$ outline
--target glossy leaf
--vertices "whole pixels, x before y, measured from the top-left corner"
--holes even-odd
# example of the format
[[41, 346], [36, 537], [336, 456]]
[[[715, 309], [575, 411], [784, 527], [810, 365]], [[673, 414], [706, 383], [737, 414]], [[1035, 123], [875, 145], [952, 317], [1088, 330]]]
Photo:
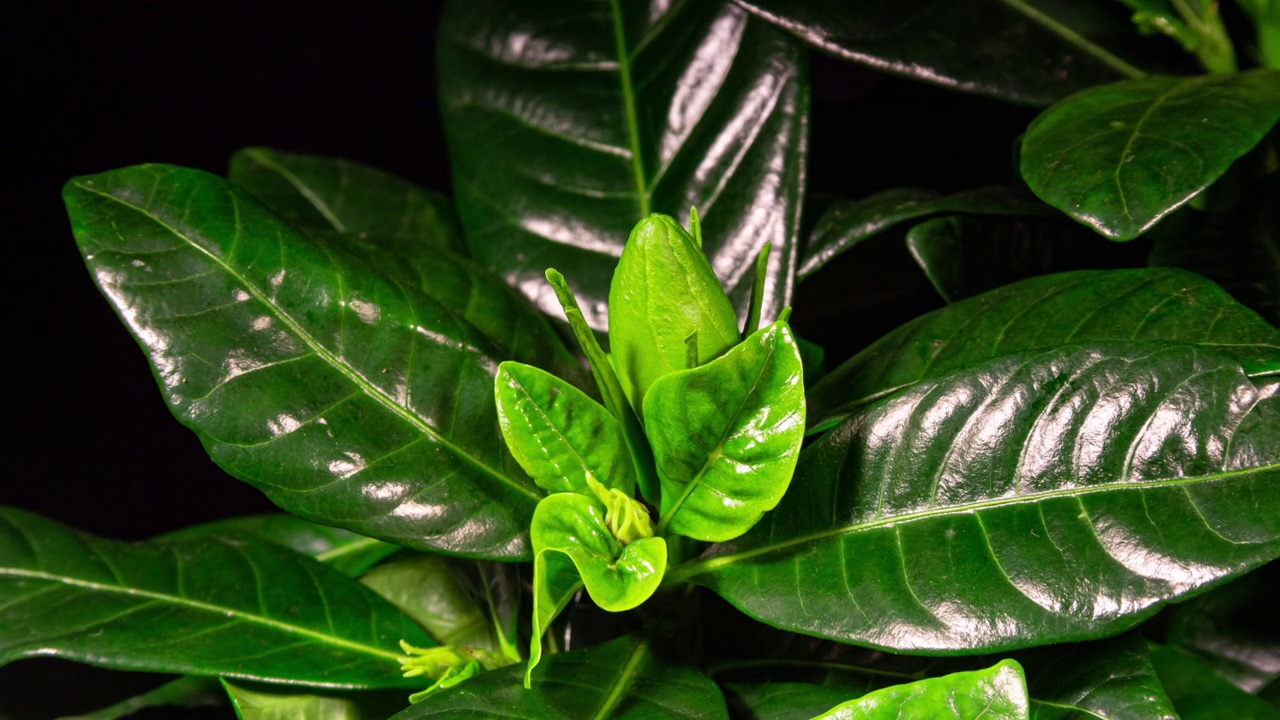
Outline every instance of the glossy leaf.
[[1029, 127], [1021, 145], [1021, 172], [1030, 187], [1045, 201], [1112, 240], [1124, 241], [1135, 238], [1218, 179], [1235, 160], [1253, 148], [1280, 118], [1280, 71], [1257, 70], [1244, 73], [1187, 78], [1151, 77], [1102, 86], [1075, 95], [1046, 110]]
[[1121, 16], [1114, 15], [1106, 2], [1067, 2], [1051, 0], [1013, 0], [995, 4], [969, 0], [940, 3], [912, 0], [872, 5], [825, 0], [737, 0], [754, 13], [779, 25], [815, 46], [840, 57], [908, 77], [1027, 105], [1046, 105], [1066, 95], [1100, 83], [1142, 75], [1127, 50], [1142, 46]]
[[459, 581], [452, 565], [466, 561], [447, 559], [440, 556], [423, 556], [379, 566], [361, 577], [360, 582], [390, 602], [428, 631], [440, 645], [452, 645], [499, 652], [501, 648], [483, 611]]
[[1029, 717], [1027, 692], [1022, 670], [1016, 661], [1005, 660], [988, 670], [954, 673], [943, 677], [927, 679], [875, 691], [816, 716], [813, 720], [890, 720], [923, 718], [965, 720], [978, 717], [994, 720], [1025, 720]]
[[526, 557], [525, 528], [540, 493], [507, 452], [497, 428], [492, 392], [497, 364], [525, 346], [531, 338], [516, 336], [502, 347], [433, 299], [289, 228], [243, 192], [208, 174], [167, 166], [139, 166], [70, 181], [64, 192], [78, 242], [95, 280], [147, 352], [172, 412], [199, 435], [212, 457], [227, 471], [253, 484], [290, 512], [410, 547], [485, 557]]
[[499, 424], [509, 450], [538, 485], [549, 492], [591, 493], [586, 480], [591, 477], [608, 487], [617, 488], [628, 494], [634, 494], [635, 473], [620, 423], [606, 408], [560, 378], [533, 367], [513, 362], [506, 362], [499, 366], [495, 387]]
[[325, 563], [349, 576], [359, 576], [376, 564], [401, 548], [395, 545], [370, 538], [339, 528], [316, 524], [291, 515], [281, 514], [266, 514], [223, 519], [188, 528], [166, 535], [165, 539], [192, 538], [221, 535], [249, 535], [273, 542]]
[[236, 153], [230, 160], [229, 179], [297, 228], [308, 230], [330, 230], [378, 239], [414, 257], [422, 257], [438, 250], [465, 253], [465, 243], [451, 203], [448, 198], [389, 173], [349, 160], [280, 152], [266, 148], [247, 148]]
[[1051, 267], [1053, 252], [1052, 236], [1042, 227], [1037, 227], [1021, 220], [1002, 222], [959, 216], [944, 216], [916, 225], [907, 232], [906, 239], [908, 250], [939, 293], [949, 303], [1024, 279], [1047, 273]]
[[1046, 647], [1019, 654], [1018, 659], [1025, 670], [1033, 719], [1039, 720], [1178, 720], [1178, 716], [1152, 664], [1146, 642], [1138, 632], [1130, 632], [1118, 637], [1096, 642]]
[[1253, 384], [1232, 357], [1194, 346], [1115, 342], [1016, 353], [909, 387], [861, 409], [802, 453], [792, 490], [765, 520], [739, 540], [717, 546], [701, 559], [669, 571], [672, 580], [690, 578], [713, 589], [752, 616], [783, 629], [892, 650], [929, 652], [995, 650], [1106, 636], [1132, 626], [1162, 605], [1280, 556], [1280, 383]]
[[1217, 720], [1221, 718], [1236, 720], [1280, 720], [1280, 709], [1263, 699], [1249, 694], [1220, 678], [1202, 664], [1168, 647], [1156, 646], [1152, 653], [1152, 659], [1166, 690], [1173, 701], [1182, 720]]
[[778, 322], [748, 338], [725, 355], [698, 368], [675, 373], [657, 380], [645, 400], [646, 430], [655, 452], [662, 493], [659, 529], [705, 541], [721, 541], [736, 537], [749, 529], [782, 498], [790, 482], [803, 438], [805, 405], [802, 364], [798, 348], [786, 323]]
[[1196, 658], [1219, 676], [1248, 692], [1255, 693], [1280, 677], [1280, 623], [1274, 611], [1273, 599], [1280, 584], [1280, 565], [1273, 563], [1231, 583], [1192, 600], [1178, 608], [1169, 625], [1166, 641], [1170, 646]]
[[609, 295], [609, 337], [613, 363], [636, 412], [643, 419], [644, 398], [651, 385], [663, 376], [703, 364], [721, 355], [741, 340], [738, 318], [708, 261], [694, 238], [669, 216], [651, 215], [641, 220], [632, 231], [612, 278]]
[[407, 682], [399, 676], [397, 641], [402, 638], [417, 644], [431, 644], [430, 638], [391, 605], [333, 569], [270, 542], [249, 540], [242, 537], [156, 540], [138, 545], [98, 539], [21, 511], [0, 508], [0, 663], [34, 655], [51, 655], [113, 668], [175, 673], [213, 675], [340, 688], [405, 687]]
[[798, 271], [798, 277], [803, 280], [847, 250], [904, 222], [940, 214], [962, 214], [1008, 216], [1026, 216], [1043, 215], [1050, 209], [1025, 191], [1002, 187], [985, 187], [944, 196], [930, 190], [907, 188], [885, 191], [857, 201], [843, 199], [835, 201], [823, 211], [805, 245]]
[[402, 693], [394, 695], [383, 693], [339, 693], [300, 692], [296, 689], [284, 690], [267, 686], [253, 686], [243, 683], [224, 680], [223, 686], [240, 720], [380, 720], [408, 705]]
[[859, 695], [853, 691], [799, 682], [768, 682], [759, 684], [731, 683], [724, 690], [731, 717], [747, 720], [808, 720]]
[[602, 720], [728, 720], [723, 698], [714, 683], [691, 667], [675, 664], [638, 637], [628, 636], [580, 651], [550, 655], [536, 671], [532, 690], [521, 688], [519, 676], [523, 669], [517, 666], [486, 673], [413, 706], [396, 716], [393, 720], [417, 720], [421, 718], [505, 718], [509, 720], [579, 720], [586, 717]]
[[808, 102], [805, 49], [793, 39], [729, 3], [677, 3], [660, 7], [620, 1], [529, 3], [518, 0], [460, 0], [446, 5], [439, 32], [440, 93], [457, 203], [472, 256], [532, 297], [547, 313], [558, 313], [556, 299], [541, 277], [546, 268], [555, 267], [574, 283], [588, 324], [605, 330], [609, 280], [633, 225], [654, 211], [684, 218], [692, 205], [701, 212], [704, 247], [740, 315], [745, 316], [757, 254], [771, 241], [770, 275], [764, 297], [765, 317], [773, 317], [790, 301], [806, 155]]
[[830, 427], [863, 405], [919, 382], [1012, 353], [1070, 343], [1136, 339], [1165, 340], [1214, 348], [1232, 354], [1254, 373], [1275, 372], [1280, 364], [1280, 331], [1236, 303], [1217, 286], [1191, 273], [1165, 270], [1083, 271], [1034, 278], [968, 299], [923, 316], [890, 333], [830, 373], [807, 394], [810, 429]]

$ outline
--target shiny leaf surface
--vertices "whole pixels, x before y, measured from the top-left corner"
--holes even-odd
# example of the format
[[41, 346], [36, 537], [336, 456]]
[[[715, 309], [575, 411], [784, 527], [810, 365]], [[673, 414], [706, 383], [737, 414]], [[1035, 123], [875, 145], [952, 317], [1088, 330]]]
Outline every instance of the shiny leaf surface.
[[1244, 73], [1183, 78], [1157, 76], [1111, 84], [1082, 92], [1046, 110], [1030, 125], [1021, 145], [1021, 173], [1040, 198], [1112, 240], [1125, 241], [1139, 236], [1223, 175], [1234, 161], [1255, 146], [1280, 118], [1280, 71], [1256, 70]]
[[1220, 678], [1199, 662], [1168, 647], [1158, 646], [1152, 651], [1152, 660], [1168, 694], [1172, 699], [1182, 720], [1218, 720], [1225, 717], [1234, 720], [1280, 720], [1280, 709], [1263, 699], [1249, 694]]
[[638, 223], [630, 236], [612, 278], [609, 295], [609, 337], [613, 363], [636, 412], [643, 419], [644, 398], [651, 385], [664, 375], [702, 365], [722, 354], [741, 340], [738, 318], [705, 255], [693, 237], [668, 216], [651, 215]]
[[1119, 343], [1070, 346], [1010, 355], [901, 390], [860, 410], [803, 452], [790, 492], [767, 518], [741, 539], [717, 546], [701, 559], [668, 572], [672, 579], [690, 578], [713, 589], [752, 616], [787, 630], [894, 650], [928, 652], [994, 650], [1106, 636], [1131, 626], [1166, 603], [1280, 556], [1280, 381], [1253, 384], [1231, 356], [1188, 345]]
[[1191, 273], [1165, 270], [1083, 271], [1034, 278], [968, 299], [923, 316], [890, 333], [826, 376], [808, 395], [810, 429], [828, 427], [869, 402], [922, 381], [1007, 354], [1075, 342], [1141, 339], [1176, 341], [1215, 348], [1233, 355], [1254, 373], [1275, 372], [1280, 366], [1280, 331], [1236, 303], [1217, 286]]
[[396, 716], [393, 720], [416, 720], [422, 718], [504, 718], [510, 720], [579, 720], [586, 718], [622, 720], [728, 720], [723, 697], [714, 683], [694, 669], [673, 663], [636, 637], [628, 636], [584, 650], [552, 655], [535, 671], [532, 691], [522, 688], [518, 677], [524, 668], [516, 666], [486, 673], [415, 705]]
[[435, 555], [419, 557], [387, 564], [375, 568], [360, 578], [360, 582], [390, 602], [428, 631], [440, 645], [454, 645], [497, 652], [501, 650], [483, 611], [459, 581], [453, 565], [469, 561], [449, 559]]
[[224, 680], [223, 686], [240, 720], [380, 720], [408, 705], [404, 694], [368, 693], [302, 693], [295, 689], [287, 690]]
[[539, 486], [550, 492], [590, 493], [586, 478], [591, 477], [602, 484], [632, 494], [635, 487], [635, 473], [620, 424], [606, 408], [560, 378], [533, 367], [513, 362], [504, 362], [499, 368], [494, 388], [500, 427], [510, 451]]
[[1217, 674], [1247, 692], [1256, 693], [1280, 676], [1280, 623], [1275, 614], [1272, 600], [1280, 586], [1280, 565], [1273, 563], [1231, 583], [1192, 600], [1181, 606], [1171, 620], [1166, 639], [1168, 645], [1194, 657]]
[[966, 720], [970, 718], [989, 718], [993, 720], [1025, 720], [1029, 717], [1027, 690], [1021, 667], [1015, 661], [1006, 660], [987, 670], [955, 673], [937, 678], [932, 678], [875, 691], [816, 716], [813, 720], [870, 720], [943, 719]]
[[540, 493], [507, 452], [498, 430], [491, 389], [498, 364], [529, 338], [515, 337], [503, 348], [433, 299], [289, 228], [245, 193], [208, 174], [166, 166], [139, 166], [70, 181], [64, 193], [81, 250], [97, 283], [146, 351], [173, 413], [198, 434], [221, 467], [255, 485], [288, 511], [410, 547], [486, 557], [527, 557], [525, 528]]
[[291, 515], [279, 514], [267, 514], [223, 519], [188, 528], [166, 535], [166, 539], [203, 537], [221, 535], [249, 535], [279, 544], [327, 564], [348, 576], [359, 576], [376, 564], [401, 548], [395, 545], [370, 538], [339, 528], [316, 524]]
[[1042, 215], [1051, 210], [1023, 190], [1001, 187], [984, 187], [945, 196], [931, 190], [903, 188], [881, 192], [858, 201], [843, 199], [836, 201], [823, 211], [807, 241], [799, 264], [798, 277], [803, 280], [844, 252], [866, 240], [876, 236], [901, 223], [940, 214], [1004, 215], [1023, 216]]
[[802, 362], [795, 341], [785, 323], [778, 322], [751, 336], [721, 357], [698, 368], [667, 375], [653, 384], [645, 403], [646, 430], [654, 450], [662, 490], [659, 529], [705, 541], [723, 541], [743, 534], [780, 501], [789, 484], [803, 438], [805, 405]]
[[95, 538], [16, 509], [0, 509], [0, 663], [35, 655], [52, 655], [119, 669], [224, 676], [340, 688], [406, 687], [399, 674], [397, 640], [431, 644], [430, 638], [392, 606], [336, 571], [275, 544], [241, 537], [156, 540], [136, 545]]
[[280, 152], [266, 148], [247, 148], [236, 153], [230, 160], [229, 179], [297, 228], [307, 230], [330, 230], [378, 239], [419, 258], [435, 250], [466, 252], [461, 230], [449, 199], [394, 175], [349, 160]]
[[1027, 105], [1046, 105], [1066, 95], [1098, 84], [1141, 74], [1125, 50], [1144, 46], [1134, 35], [1123, 15], [1114, 14], [1104, 1], [1010, 0], [998, 3], [963, 0], [948, 2], [913, 0], [874, 4], [857, 4], [832, 0], [737, 0], [743, 6], [822, 49], [843, 58], [916, 79]]
[[1046, 229], [1019, 219], [1000, 222], [985, 218], [947, 216], [926, 221], [910, 229], [905, 236], [908, 250], [939, 293], [949, 303], [1028, 278], [1045, 274], [1050, 270], [1053, 256], [1053, 241]]
[[1020, 654], [1018, 658], [1025, 671], [1031, 702], [1032, 717], [1036, 720], [1177, 720], [1178, 716], [1152, 664], [1146, 641], [1135, 631], [1108, 640], [1043, 648]]
[[549, 314], [559, 313], [554, 295], [541, 278], [545, 268], [555, 267], [574, 283], [590, 326], [604, 330], [609, 279], [634, 224], [654, 211], [684, 218], [692, 205], [702, 213], [705, 250], [740, 314], [745, 316], [756, 257], [767, 242], [773, 242], [764, 314], [771, 318], [790, 301], [806, 154], [808, 105], [805, 48], [798, 42], [730, 3], [706, 2], [653, 6], [628, 0], [583, 0], [533, 4], [517, 0], [460, 0], [446, 5], [439, 33], [440, 94], [457, 202], [472, 256], [526, 293]]

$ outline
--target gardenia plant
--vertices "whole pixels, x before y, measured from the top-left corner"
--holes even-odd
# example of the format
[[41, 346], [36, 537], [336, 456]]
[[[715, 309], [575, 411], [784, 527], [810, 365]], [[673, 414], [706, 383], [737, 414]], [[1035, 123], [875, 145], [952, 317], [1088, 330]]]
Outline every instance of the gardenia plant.
[[[229, 701], [241, 718], [1141, 718], [1276, 717], [1280, 644], [1271, 619], [1280, 545], [1280, 273], [1277, 233], [1280, 18], [1274, 2], [1208, 0], [873, 2], [545, 2], [461, 0], [446, 3], [439, 41], [440, 89], [454, 182], [452, 199], [358, 163], [252, 147], [233, 156], [228, 178], [168, 165], [140, 165], [73, 179], [63, 189], [73, 232], [93, 279], [144, 350], [168, 405], [225, 471], [255, 486], [289, 514], [233, 518], [132, 544], [95, 537], [17, 508], [0, 508], [0, 663], [40, 655], [175, 677], [153, 691], [93, 715], [107, 719], [150, 706]], [[808, 134], [809, 47], [925, 81], [1045, 109], [1014, 144], [1021, 185], [941, 194], [904, 187], [857, 199], [807, 198]], [[806, 315], [795, 286], [819, 274], [853, 286], [874, 272], [860, 253], [896, 234], [945, 302], [848, 357], [829, 358], [790, 329]], [[1149, 267], [1059, 272], [1070, 252], [1096, 239], [1152, 239]], [[866, 320], [854, 313], [823, 321], [853, 327]]]

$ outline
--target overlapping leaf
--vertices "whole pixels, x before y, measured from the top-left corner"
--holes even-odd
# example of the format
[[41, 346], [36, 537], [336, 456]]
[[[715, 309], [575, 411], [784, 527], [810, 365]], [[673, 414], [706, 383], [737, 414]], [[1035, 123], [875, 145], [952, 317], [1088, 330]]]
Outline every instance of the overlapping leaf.
[[1230, 355], [1188, 345], [1113, 342], [1012, 354], [908, 387], [859, 410], [803, 453], [790, 493], [763, 522], [741, 539], [717, 546], [705, 557], [668, 573], [707, 585], [756, 618], [785, 629], [876, 647], [927, 652], [1008, 648], [1112, 635], [1155, 612], [1160, 605], [1280, 556], [1280, 381], [1253, 383]]
[[812, 720], [898, 720], [902, 718], [926, 717], [944, 720], [967, 720], [971, 718], [989, 718], [993, 720], [1027, 720], [1029, 709], [1026, 684], [1021, 667], [1014, 661], [1006, 660], [986, 670], [955, 673], [878, 690], [833, 708]]
[[1271, 601], [1280, 582], [1280, 564], [1273, 563], [1228, 585], [1201, 596], [1181, 606], [1170, 622], [1166, 640], [1169, 646], [1194, 657], [1219, 676], [1247, 692], [1256, 693], [1280, 677], [1280, 624]]
[[1019, 219], [1000, 219], [945, 216], [916, 225], [907, 232], [906, 239], [908, 250], [939, 293], [949, 303], [1024, 279], [1047, 273], [1052, 266], [1054, 247], [1053, 236], [1048, 226]]
[[1136, 631], [1102, 641], [1041, 648], [1019, 654], [1018, 659], [1025, 669], [1033, 716], [1038, 720], [1177, 720], [1177, 714], [1152, 664], [1146, 641]]
[[71, 181], [64, 192], [78, 241], [96, 281], [149, 355], [163, 393], [177, 417], [196, 431], [215, 460], [233, 474], [254, 484], [290, 512], [412, 547], [477, 556], [518, 557], [527, 555], [525, 528], [540, 493], [507, 452], [498, 433], [491, 388], [498, 363], [511, 355], [558, 370], [555, 349], [537, 345], [531, 335], [491, 338], [427, 295], [374, 271], [353, 257], [294, 231], [241, 191], [205, 173], [164, 166], [140, 166]]
[[239, 720], [381, 720], [403, 708], [407, 703], [404, 694], [372, 693], [338, 693], [300, 692], [295, 689], [287, 690], [224, 680], [225, 693], [230, 698]]
[[1156, 646], [1151, 654], [1155, 667], [1182, 720], [1215, 720], [1226, 717], [1236, 720], [1280, 720], [1280, 709], [1263, 699], [1249, 694], [1217, 676], [1201, 663], [1168, 647]]
[[399, 673], [397, 640], [429, 645], [432, 639], [393, 606], [334, 570], [270, 542], [257, 542], [241, 537], [156, 540], [145, 544], [118, 543], [89, 536], [25, 512], [5, 508], [0, 511], [0, 663], [35, 655], [52, 655], [115, 668], [161, 672], [214, 675], [341, 688], [406, 687]]
[[472, 255], [532, 298], [548, 313], [559, 313], [555, 297], [542, 279], [543, 270], [554, 266], [573, 282], [591, 327], [603, 329], [610, 276], [633, 224], [655, 211], [683, 218], [692, 205], [702, 212], [706, 252], [740, 314], [745, 314], [756, 257], [767, 242], [773, 242], [764, 314], [771, 318], [790, 300], [796, 257], [796, 238], [803, 189], [808, 101], [804, 46], [730, 3], [706, 2], [654, 6], [629, 0], [586, 0], [531, 4], [518, 0], [466, 0], [447, 4], [440, 30], [439, 57], [441, 98], [458, 207]]
[[631, 635], [584, 650], [550, 656], [535, 670], [533, 690], [524, 690], [519, 680], [524, 667], [516, 666], [486, 673], [428, 699], [395, 716], [395, 720], [415, 720], [423, 718], [504, 718], [508, 720], [578, 720], [582, 718], [644, 720], [728, 720], [724, 700], [715, 684], [694, 669], [674, 663], [657, 652], [649, 643]]
[[193, 538], [224, 535], [249, 535], [279, 544], [331, 566], [349, 576], [359, 576], [378, 562], [401, 548], [397, 546], [335, 527], [320, 525], [287, 514], [270, 514], [229, 518], [191, 527], [169, 534], [166, 538]]
[[1215, 348], [1232, 354], [1254, 373], [1273, 373], [1280, 369], [1280, 331], [1237, 303], [1215, 285], [1195, 275], [1174, 269], [1115, 271], [1081, 271], [1033, 278], [968, 299], [921, 317], [893, 331], [827, 375], [808, 395], [810, 429], [828, 428], [860, 406], [918, 382], [1011, 353], [1069, 343], [1137, 339], [1166, 340]]

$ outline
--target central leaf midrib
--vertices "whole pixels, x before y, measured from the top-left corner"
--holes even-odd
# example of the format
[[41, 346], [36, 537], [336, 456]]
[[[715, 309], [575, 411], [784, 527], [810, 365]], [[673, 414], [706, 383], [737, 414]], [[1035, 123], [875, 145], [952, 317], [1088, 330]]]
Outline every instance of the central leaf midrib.
[[[536, 500], [540, 499], [541, 495], [498, 472], [450, 441], [421, 419], [397, 404], [355, 370], [350, 368], [325, 348], [285, 311], [273, 302], [255, 285], [219, 257], [192, 240], [176, 228], [144, 209], [104, 191], [76, 183], [77, 188], [115, 202], [140, 214], [163, 228], [220, 267], [245, 288], [259, 303], [268, 308], [314, 353], [376, 402], [454, 454], [500, 482]], [[232, 203], [239, 202], [232, 196]]]
[[694, 561], [668, 573], [668, 577], [683, 579], [713, 571], [722, 566], [807, 543], [878, 528], [893, 526], [931, 518], [973, 513], [983, 510], [1008, 506], [1037, 503], [1060, 497], [1079, 497], [1110, 492], [1147, 490], [1182, 486], [1280, 470], [1280, 462], [1255, 467], [1221, 472], [1209, 475], [1133, 482], [1119, 482], [1101, 486], [1065, 488], [1009, 497], [993, 498], [895, 515], [844, 525], [733, 554]]
[[337, 232], [347, 232], [346, 227], [329, 206], [304, 182], [288, 169], [258, 150], [247, 150], [246, 156], [268, 169], [275, 172], [293, 187], [305, 199], [310, 203], [333, 228]]
[[622, 695], [635, 673], [637, 667], [647, 652], [647, 643], [640, 640], [632, 650], [626, 663], [613, 685], [610, 692], [593, 717], [596, 720], [605, 720], [621, 700]]
[[627, 47], [625, 32], [619, 0], [610, 0], [610, 8], [618, 62], [619, 78], [622, 94], [634, 182], [640, 220], [651, 213], [651, 202], [647, 189], [647, 181], [641, 154], [638, 121], [635, 96], [631, 75], [631, 57]]
[[232, 617], [280, 631], [312, 638], [319, 642], [398, 662], [401, 656], [396, 653], [324, 633], [235, 609], [211, 604], [188, 598], [137, 588], [108, 584], [40, 571], [11, 568], [0, 568], [0, 576], [6, 576], [42, 580], [95, 591], [150, 599], [185, 607], [223, 617]]

